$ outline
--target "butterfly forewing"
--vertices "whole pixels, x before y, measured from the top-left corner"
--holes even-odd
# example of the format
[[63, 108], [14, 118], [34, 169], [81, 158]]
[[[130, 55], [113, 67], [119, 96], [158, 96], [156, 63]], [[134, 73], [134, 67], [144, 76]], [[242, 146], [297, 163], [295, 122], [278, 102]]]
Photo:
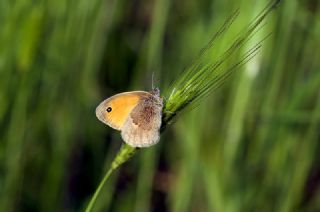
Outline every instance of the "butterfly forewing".
[[118, 130], [121, 130], [126, 120], [131, 112], [138, 104], [141, 99], [151, 95], [150, 93], [142, 91], [135, 91], [133, 92], [126, 92], [115, 95], [107, 99], [100, 103], [98, 107], [96, 109], [96, 115], [99, 120], [111, 127]]

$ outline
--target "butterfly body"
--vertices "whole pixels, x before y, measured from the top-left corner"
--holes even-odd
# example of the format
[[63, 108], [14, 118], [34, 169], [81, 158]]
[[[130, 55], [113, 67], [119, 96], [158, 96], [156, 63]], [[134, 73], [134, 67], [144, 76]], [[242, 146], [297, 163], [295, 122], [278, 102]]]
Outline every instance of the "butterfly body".
[[131, 146], [136, 147], [148, 147], [158, 143], [160, 136], [160, 132], [163, 102], [158, 89], [155, 89], [150, 92], [140, 91], [126, 92], [115, 95], [103, 101], [96, 109], [96, 115], [100, 121], [117, 130], [121, 130], [121, 135], [124, 141]]

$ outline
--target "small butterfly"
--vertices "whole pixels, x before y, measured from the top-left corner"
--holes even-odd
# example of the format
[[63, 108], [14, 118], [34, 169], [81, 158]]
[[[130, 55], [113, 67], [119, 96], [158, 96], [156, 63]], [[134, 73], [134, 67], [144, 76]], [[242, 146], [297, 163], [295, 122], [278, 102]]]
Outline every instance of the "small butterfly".
[[121, 131], [121, 135], [124, 141], [129, 145], [133, 147], [148, 147], [154, 145], [159, 142], [163, 103], [163, 100], [160, 96], [160, 90], [157, 87], [150, 92], [140, 91], [136, 91], [120, 93], [109, 98], [100, 103], [96, 110], [96, 116], [100, 121], [113, 128]]

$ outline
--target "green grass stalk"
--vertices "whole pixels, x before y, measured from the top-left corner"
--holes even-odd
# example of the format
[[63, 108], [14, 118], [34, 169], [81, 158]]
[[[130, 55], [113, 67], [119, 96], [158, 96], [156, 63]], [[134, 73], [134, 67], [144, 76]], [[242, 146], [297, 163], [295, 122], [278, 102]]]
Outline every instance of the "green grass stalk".
[[92, 211], [93, 208], [95, 203], [97, 200], [98, 196], [100, 193], [105, 184], [113, 172], [122, 164], [129, 160], [135, 153], [138, 149], [130, 146], [124, 143], [116, 156], [113, 161], [110, 168], [108, 170], [102, 180], [99, 184], [87, 207], [85, 211], [88, 212]]

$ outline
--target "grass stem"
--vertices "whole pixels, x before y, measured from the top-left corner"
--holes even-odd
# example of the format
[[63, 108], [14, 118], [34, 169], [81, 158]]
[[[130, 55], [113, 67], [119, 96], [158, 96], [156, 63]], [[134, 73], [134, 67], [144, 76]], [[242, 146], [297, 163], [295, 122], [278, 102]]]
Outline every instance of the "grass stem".
[[106, 173], [96, 190], [89, 203], [85, 211], [87, 212], [91, 212], [96, 201], [102, 189], [109, 178], [113, 172], [114, 171], [122, 164], [129, 160], [134, 154], [138, 149], [130, 146], [124, 143], [116, 156], [113, 161], [110, 168], [109, 169]]

